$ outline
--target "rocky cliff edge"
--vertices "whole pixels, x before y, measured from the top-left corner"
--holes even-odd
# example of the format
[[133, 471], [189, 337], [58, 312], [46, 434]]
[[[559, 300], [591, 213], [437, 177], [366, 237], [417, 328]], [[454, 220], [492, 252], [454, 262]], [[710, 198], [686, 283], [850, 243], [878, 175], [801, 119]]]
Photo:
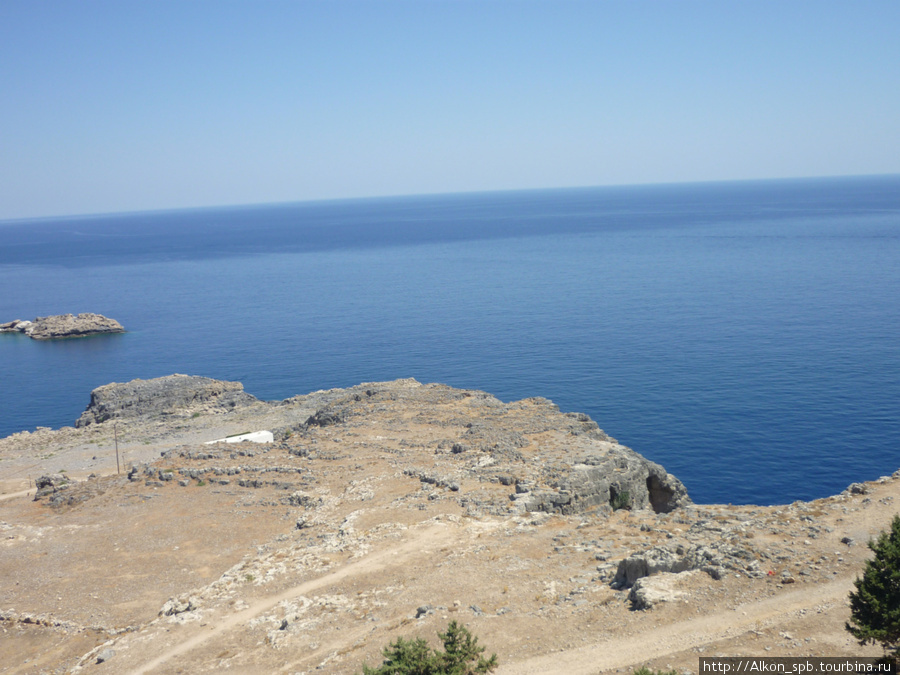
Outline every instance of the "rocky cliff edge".
[[[210, 412], [224, 412], [255, 405], [267, 413], [283, 411], [276, 433], [285, 450], [297, 457], [319, 453], [326, 437], [335, 434], [365, 435], [368, 428], [386, 424], [394, 431], [392, 438], [376, 442], [401, 461], [403, 472], [425, 484], [458, 492], [461, 481], [474, 481], [479, 486], [458, 497], [467, 508], [485, 513], [540, 512], [567, 514], [590, 512], [610, 513], [617, 509], [647, 509], [664, 514], [691, 502], [682, 483], [663, 468], [608, 436], [584, 413], [562, 413], [554, 403], [540, 397], [505, 403], [485, 392], [462, 390], [439, 384], [422, 384], [412, 379], [367, 384], [265, 404], [243, 391], [242, 384], [178, 374], [155, 379], [109, 384], [93, 390], [90, 404], [75, 424], [78, 428], [114, 419], [144, 421], [176, 416], [182, 421]], [[311, 415], [297, 414], [298, 404], [315, 404]]]
[[175, 374], [147, 380], [138, 379], [125, 383], [111, 383], [92, 390], [90, 404], [75, 423], [76, 429], [114, 419], [150, 420], [185, 412], [192, 414], [216, 410], [225, 411], [260, 402], [255, 397], [243, 391], [243, 385], [238, 382], [229, 382], [203, 377]]

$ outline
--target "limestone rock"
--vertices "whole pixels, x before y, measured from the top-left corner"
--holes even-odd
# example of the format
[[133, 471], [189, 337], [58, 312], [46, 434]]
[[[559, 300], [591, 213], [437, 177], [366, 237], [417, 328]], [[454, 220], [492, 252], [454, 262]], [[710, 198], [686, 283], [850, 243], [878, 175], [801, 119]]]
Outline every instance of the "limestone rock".
[[32, 325], [32, 321], [17, 320], [0, 324], [0, 333], [13, 332], [25, 332], [28, 327]]
[[35, 480], [35, 485], [38, 490], [61, 486], [71, 481], [63, 474], [57, 473], [55, 474], [46, 474], [41, 476]]
[[34, 339], [43, 340], [83, 337], [100, 334], [119, 333], [124, 333], [125, 329], [119, 322], [99, 314], [91, 313], [84, 313], [76, 315], [69, 314], [38, 317], [32, 322], [18, 320], [4, 324], [0, 324], [0, 332], [19, 331]]
[[96, 661], [97, 665], [108, 661], [115, 656], [115, 651], [111, 649], [105, 649], [97, 655]]
[[216, 380], [203, 377], [177, 374], [148, 380], [137, 379], [126, 383], [113, 383], [96, 388], [91, 393], [91, 402], [74, 425], [79, 428], [117, 418], [150, 418], [181, 413], [185, 414], [202, 409], [208, 411], [226, 411], [260, 402], [255, 397], [244, 392], [242, 383]]
[[[528, 512], [607, 515], [619, 508], [667, 513], [692, 503], [682, 483], [663, 468], [609, 437], [584, 413], [562, 413], [554, 403], [540, 397], [505, 403], [487, 393], [409, 380], [363, 384], [349, 389], [318, 392], [272, 404], [264, 403], [243, 392], [242, 384], [174, 374], [163, 378], [110, 384], [93, 390], [90, 404], [75, 425], [80, 428], [112, 419], [131, 419], [159, 423], [187, 420], [201, 413], [226, 413], [240, 406], [258, 406], [273, 414], [285, 407], [285, 423], [291, 417], [298, 421], [278, 430], [281, 448], [291, 455], [320, 460], [345, 459], [333, 444], [344, 433], [357, 435], [375, 420], [386, 420], [392, 426], [406, 419], [414, 420], [416, 433], [402, 431], [394, 442], [378, 436], [374, 441], [397, 459], [401, 474], [418, 479], [431, 500], [454, 499], [467, 513], [503, 515]], [[249, 475], [238, 482], [240, 487], [261, 487], [269, 482]], [[143, 476], [148, 480], [161, 480], [159, 476]]]
[[35, 480], [35, 486], [37, 489], [34, 497], [34, 501], [38, 501], [44, 497], [52, 495], [69, 486], [70, 482], [68, 477], [60, 473], [54, 474], [46, 474], [41, 476]]
[[575, 463], [567, 474], [557, 482], [555, 490], [534, 492], [523, 501], [526, 511], [554, 511], [564, 514], [569, 514], [592, 510], [606, 505], [610, 508], [645, 509], [649, 508], [658, 513], [667, 513], [677, 508], [691, 503], [686, 490], [682, 483], [659, 465], [646, 459], [627, 447], [615, 444], [605, 453], [588, 456]]
[[[554, 403], [541, 397], [506, 403], [482, 391], [457, 389], [439, 384], [422, 385], [414, 380], [399, 380], [394, 382], [368, 383], [345, 391], [316, 410], [297, 431], [307, 445], [323, 427], [354, 429], [364, 425], [369, 415], [406, 415], [415, 410], [417, 424], [460, 430], [436, 443], [435, 456], [441, 459], [441, 470], [418, 463], [403, 469], [403, 473], [430, 485], [461, 493], [460, 504], [470, 513], [545, 512], [563, 514], [589, 513], [608, 514], [617, 507], [666, 513], [692, 503], [683, 484], [662, 467], [608, 436], [585, 413], [562, 413]], [[466, 477], [510, 487], [502, 503], [485, 491], [463, 492], [460, 479]], [[449, 420], [439, 419], [439, 409], [458, 408]], [[305, 445], [295, 453], [307, 453]]]
[[674, 601], [685, 594], [675, 588], [679, 575], [672, 573], [661, 573], [652, 577], [645, 577], [636, 581], [629, 594], [629, 599], [632, 604], [632, 608], [636, 610], [644, 610], [652, 608], [655, 604]]
[[183, 595], [178, 597], [169, 599], [159, 611], [159, 616], [174, 616], [178, 614], [189, 612], [196, 610], [199, 605], [198, 599], [193, 596]]
[[612, 586], [619, 588], [631, 587], [643, 578], [658, 574], [671, 573], [675, 574], [691, 570], [703, 570], [716, 579], [721, 577], [725, 557], [722, 552], [705, 546], [694, 545], [689, 547], [679, 546], [672, 548], [658, 546], [629, 556], [620, 562]]

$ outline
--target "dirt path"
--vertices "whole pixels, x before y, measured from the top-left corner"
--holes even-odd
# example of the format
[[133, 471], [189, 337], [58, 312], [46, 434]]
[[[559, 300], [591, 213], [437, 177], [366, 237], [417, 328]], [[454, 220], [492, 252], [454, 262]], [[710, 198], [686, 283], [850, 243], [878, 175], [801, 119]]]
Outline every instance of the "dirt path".
[[636, 667], [647, 661], [741, 635], [760, 626], [770, 627], [788, 620], [800, 609], [810, 610], [824, 603], [844, 600], [850, 591], [854, 577], [850, 575], [825, 583], [739, 606], [734, 609], [673, 624], [641, 631], [638, 635], [612, 639], [586, 647], [541, 656], [502, 666], [496, 671], [497, 675], [534, 675], [548, 673], [565, 673], [569, 675], [589, 675], [621, 668]]
[[131, 671], [132, 675], [141, 675], [150, 672], [168, 660], [195, 649], [202, 644], [251, 619], [258, 615], [270, 610], [278, 604], [341, 581], [349, 577], [361, 576], [380, 571], [386, 568], [404, 563], [417, 556], [432, 554], [432, 549], [450, 539], [454, 528], [441, 524], [435, 524], [420, 532], [415, 532], [413, 537], [405, 543], [390, 547], [349, 564], [334, 572], [300, 584], [278, 594], [258, 600], [245, 609], [166, 650], [150, 661]]
[[19, 497], [25, 497], [30, 496], [34, 494], [34, 488], [31, 489], [15, 492], [14, 493], [0, 494], [0, 501], [3, 501]]
[[[33, 482], [29, 479], [23, 479], [17, 482], [30, 486], [26, 489], [0, 494], [0, 501], [3, 501], [20, 497], [26, 497], [33, 496], [36, 492]], [[106, 468], [108, 469], [88, 472], [67, 472], [68, 476], [77, 481], [83, 481], [88, 477], [89, 473], [99, 477], [105, 477], [113, 475], [122, 475], [121, 470], [117, 472], [114, 468]]]

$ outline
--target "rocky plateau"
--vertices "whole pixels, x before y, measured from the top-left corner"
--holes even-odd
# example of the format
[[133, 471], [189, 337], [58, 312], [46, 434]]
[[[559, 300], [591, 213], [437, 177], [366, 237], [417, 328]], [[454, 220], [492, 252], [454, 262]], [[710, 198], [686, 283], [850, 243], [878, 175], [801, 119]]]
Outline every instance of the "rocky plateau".
[[[889, 525], [900, 488], [900, 474], [850, 486], [841, 495], [773, 507], [693, 504], [680, 480], [610, 436], [585, 414], [562, 411], [543, 397], [505, 403], [487, 393], [405, 379], [316, 392], [274, 402], [259, 401], [236, 383], [182, 375], [98, 387], [74, 427], [21, 432], [0, 440], [0, 673], [356, 673], [380, 662], [380, 649], [396, 637], [434, 639], [451, 618], [463, 621], [500, 660], [500, 673], [629, 673], [640, 665], [697, 673], [700, 655], [834, 656], [877, 655], [880, 650], [860, 647], [843, 629], [852, 582], [870, 553], [864, 543]], [[259, 430], [272, 431], [274, 443], [206, 443]]]

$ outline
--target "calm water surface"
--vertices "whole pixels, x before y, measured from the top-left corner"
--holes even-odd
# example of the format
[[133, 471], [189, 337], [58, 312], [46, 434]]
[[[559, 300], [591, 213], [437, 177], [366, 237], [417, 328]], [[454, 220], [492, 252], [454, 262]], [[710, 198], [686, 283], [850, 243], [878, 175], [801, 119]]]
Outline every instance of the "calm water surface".
[[318, 389], [406, 377], [489, 391], [505, 401], [538, 395], [553, 399], [563, 410], [588, 412], [605, 431], [681, 477], [696, 501], [769, 504], [825, 496], [900, 468], [900, 177], [888, 177], [583, 189], [345, 201], [0, 223], [0, 320], [91, 310], [120, 319], [129, 334], [48, 343], [0, 334], [0, 435], [34, 427], [71, 425], [88, 403], [90, 390], [104, 383], [183, 372], [243, 382], [247, 391], [263, 399], [278, 399]]

